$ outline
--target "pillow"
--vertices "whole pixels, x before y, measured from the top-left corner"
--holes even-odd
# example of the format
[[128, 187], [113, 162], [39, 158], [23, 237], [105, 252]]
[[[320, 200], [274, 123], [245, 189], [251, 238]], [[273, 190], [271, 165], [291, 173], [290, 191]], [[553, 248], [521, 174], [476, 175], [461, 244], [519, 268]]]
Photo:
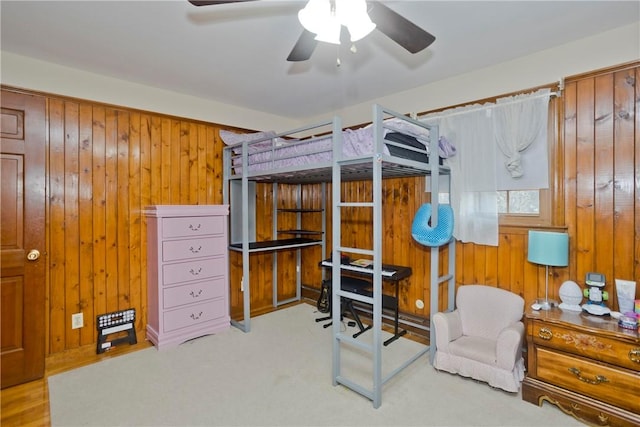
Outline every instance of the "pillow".
[[404, 134], [412, 136], [425, 142], [429, 142], [430, 138], [429, 129], [421, 127], [409, 122], [394, 117], [386, 120], [384, 122], [394, 129], [388, 129], [391, 131], [401, 132]]

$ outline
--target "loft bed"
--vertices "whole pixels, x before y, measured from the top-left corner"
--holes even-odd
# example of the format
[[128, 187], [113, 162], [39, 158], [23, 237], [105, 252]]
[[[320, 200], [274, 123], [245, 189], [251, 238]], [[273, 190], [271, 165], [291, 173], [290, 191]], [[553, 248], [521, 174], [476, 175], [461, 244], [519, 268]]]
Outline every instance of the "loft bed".
[[[332, 182], [332, 216], [334, 222], [340, 223], [342, 207], [373, 209], [373, 249], [341, 246], [341, 226], [333, 226], [332, 271], [332, 305], [339, 308], [341, 296], [372, 305], [373, 333], [373, 345], [367, 345], [340, 331], [340, 310], [333, 310], [333, 382], [342, 384], [372, 400], [376, 409], [381, 403], [381, 388], [384, 383], [407, 366], [429, 351], [429, 346], [410, 358], [386, 378], [382, 378], [381, 365], [382, 339], [382, 178], [429, 176], [431, 189], [439, 189], [439, 176], [450, 173], [438, 154], [438, 128], [374, 104], [372, 124], [358, 129], [343, 129], [339, 118], [277, 134], [272, 132], [238, 135], [220, 134], [227, 145], [223, 153], [224, 175], [223, 197], [225, 204], [230, 204], [232, 220], [229, 250], [242, 252], [243, 321], [232, 320], [232, 324], [246, 332], [250, 332], [250, 254], [254, 252], [301, 248], [314, 245], [322, 245], [323, 260], [326, 254], [324, 212], [322, 220], [323, 228], [316, 236], [306, 236], [303, 230], [297, 230], [295, 238], [255, 242], [253, 227], [255, 223], [252, 191], [256, 182], [274, 184], [274, 218], [277, 222], [277, 183], [299, 184], [323, 183], [322, 212], [325, 208], [324, 183]], [[340, 285], [341, 269], [340, 254], [345, 252], [367, 256], [372, 259], [373, 297], [366, 297], [344, 291]], [[343, 345], [363, 349], [371, 355], [373, 360], [373, 389], [367, 389], [343, 376], [340, 371], [341, 359], [340, 353]], [[453, 309], [454, 279], [452, 272], [454, 253], [450, 252], [449, 275], [438, 277], [438, 260], [439, 248], [431, 248], [431, 255], [431, 314], [438, 312], [438, 286], [445, 281], [449, 283], [449, 309]], [[372, 179], [373, 195], [371, 202], [350, 202], [341, 200], [340, 182]], [[430, 198], [437, 212], [438, 194]], [[300, 299], [300, 277], [298, 272], [297, 294], [295, 299]], [[278, 305], [276, 284], [274, 280], [274, 306]], [[435, 338], [430, 327], [430, 342], [435, 344]], [[437, 213], [432, 218], [432, 223], [437, 225]], [[455, 247], [452, 240], [448, 247], [453, 251]], [[277, 227], [274, 223], [274, 236], [277, 236]], [[274, 256], [274, 272], [277, 267]], [[304, 209], [298, 205], [300, 214]]]

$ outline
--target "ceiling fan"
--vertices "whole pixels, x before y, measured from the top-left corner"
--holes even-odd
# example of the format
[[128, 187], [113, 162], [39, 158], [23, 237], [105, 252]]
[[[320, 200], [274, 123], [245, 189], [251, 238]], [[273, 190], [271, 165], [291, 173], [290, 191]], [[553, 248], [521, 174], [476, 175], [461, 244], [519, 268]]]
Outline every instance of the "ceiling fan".
[[[365, 13], [377, 29], [390, 38], [406, 50], [413, 54], [421, 51], [430, 45], [435, 41], [435, 37], [386, 6], [380, 1], [366, 1], [368, 9]], [[288, 56], [287, 61], [295, 62], [309, 60], [319, 40], [317, 34], [305, 28]], [[258, 0], [188, 0], [192, 4], [196, 6], [205, 6], [254, 1]], [[327, 1], [331, 8], [333, 14], [335, 11], [336, 0]]]

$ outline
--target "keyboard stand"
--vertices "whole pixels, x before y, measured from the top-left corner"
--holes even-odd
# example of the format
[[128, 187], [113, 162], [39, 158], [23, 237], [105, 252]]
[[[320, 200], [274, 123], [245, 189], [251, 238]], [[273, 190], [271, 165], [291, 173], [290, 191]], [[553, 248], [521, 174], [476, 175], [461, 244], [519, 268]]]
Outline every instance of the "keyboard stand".
[[[382, 294], [382, 303], [383, 309], [392, 310], [394, 314], [394, 335], [385, 341], [382, 345], [387, 346], [402, 336], [406, 335], [407, 330], [400, 330], [399, 325], [399, 298], [400, 282], [411, 276], [412, 272], [410, 267], [382, 264], [382, 278], [384, 281], [391, 282], [395, 285], [395, 295]], [[341, 271], [365, 277], [367, 276], [371, 277], [373, 273], [372, 269], [353, 265], [349, 263], [341, 263]], [[331, 269], [333, 264], [331, 259], [325, 259], [320, 264], [321, 267]], [[353, 336], [355, 338], [367, 330], [371, 329], [372, 325], [363, 330], [364, 326], [359, 328], [362, 330]], [[369, 296], [373, 296], [371, 291], [361, 291], [357, 293]], [[346, 278], [354, 278], [350, 276], [342, 275], [343, 280]], [[359, 317], [357, 317], [360, 326]]]

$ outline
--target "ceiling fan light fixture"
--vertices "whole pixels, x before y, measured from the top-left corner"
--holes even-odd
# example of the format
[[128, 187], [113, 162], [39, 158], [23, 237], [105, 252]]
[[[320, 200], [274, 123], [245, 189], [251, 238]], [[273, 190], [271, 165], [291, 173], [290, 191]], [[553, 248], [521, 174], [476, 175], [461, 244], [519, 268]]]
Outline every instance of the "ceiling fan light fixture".
[[355, 42], [363, 38], [373, 31], [377, 26], [367, 18], [366, 21], [364, 20], [349, 23], [347, 27], [350, 34], [350, 38], [351, 42]]
[[376, 25], [372, 22], [367, 13], [367, 6], [365, 0], [310, 0], [307, 4], [298, 14], [298, 18], [303, 27], [316, 35], [316, 40], [336, 44], [340, 44], [340, 34], [342, 25], [346, 26], [350, 34], [351, 41], [354, 42], [363, 38], [376, 28]]
[[306, 6], [298, 12], [298, 17], [299, 21], [305, 29], [315, 34], [320, 33], [327, 24], [327, 21], [331, 19], [331, 3], [327, 0], [309, 0]]
[[315, 39], [319, 41], [340, 45], [341, 23], [334, 17], [326, 21], [325, 22], [323, 28], [317, 33]]
[[376, 26], [371, 20], [367, 12], [367, 5], [365, 0], [336, 0], [336, 13], [342, 24], [348, 28], [351, 42], [357, 41], [363, 38], [376, 28]]

